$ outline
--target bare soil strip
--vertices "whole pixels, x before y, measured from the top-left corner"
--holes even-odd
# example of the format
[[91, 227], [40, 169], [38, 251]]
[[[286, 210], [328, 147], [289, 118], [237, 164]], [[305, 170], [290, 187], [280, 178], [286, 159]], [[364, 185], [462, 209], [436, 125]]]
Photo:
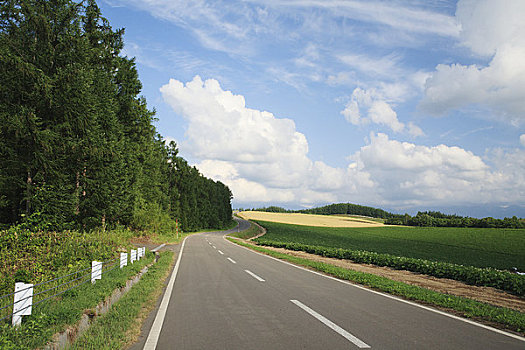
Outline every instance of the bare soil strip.
[[373, 274], [409, 284], [418, 286], [446, 294], [464, 297], [496, 306], [503, 307], [516, 310], [520, 312], [525, 312], [525, 299], [490, 287], [482, 287], [469, 285], [455, 280], [434, 277], [415, 273], [403, 270], [397, 270], [386, 267], [381, 267], [373, 265], [359, 264], [354, 263], [348, 260], [344, 260], [324, 257], [304, 252], [264, 246], [264, 248], [286, 254], [311, 260], [330, 264], [347, 269]]

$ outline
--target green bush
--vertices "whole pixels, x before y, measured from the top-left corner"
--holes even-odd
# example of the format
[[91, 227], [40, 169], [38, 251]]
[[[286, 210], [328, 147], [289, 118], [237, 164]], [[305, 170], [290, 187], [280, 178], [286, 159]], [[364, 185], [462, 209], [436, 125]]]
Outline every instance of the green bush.
[[119, 250], [123, 250], [129, 246], [128, 241], [133, 232], [124, 230], [79, 232], [75, 231], [49, 232], [23, 230], [17, 227], [13, 227], [7, 230], [0, 230], [0, 296], [12, 292], [16, 281], [22, 282], [37, 283], [55, 278], [90, 266], [91, 260], [104, 261], [116, 257]]
[[525, 296], [525, 276], [518, 275], [512, 273], [491, 268], [481, 268], [414, 258], [400, 257], [391, 255], [359, 250], [354, 250], [310, 245], [295, 243], [288, 243], [259, 239], [258, 238], [257, 243], [263, 245], [288, 249], [290, 250], [301, 251], [326, 257], [351, 260], [358, 263], [370, 264], [389, 267], [401, 270], [406, 270], [418, 273], [429, 275], [440, 278], [448, 278], [464, 282], [471, 285], [492, 287], [512, 293], [519, 296]]
[[140, 231], [144, 231], [154, 233], [162, 233], [175, 232], [176, 228], [175, 222], [165, 210], [163, 210], [159, 204], [154, 202], [144, 204], [142, 207], [135, 209], [132, 220], [132, 227]]

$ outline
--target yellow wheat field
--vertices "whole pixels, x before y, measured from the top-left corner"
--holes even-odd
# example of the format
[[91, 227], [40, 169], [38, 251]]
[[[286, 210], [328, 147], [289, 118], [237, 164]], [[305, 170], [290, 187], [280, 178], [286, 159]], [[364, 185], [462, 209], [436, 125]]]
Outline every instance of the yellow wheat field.
[[384, 226], [383, 224], [368, 220], [365, 218], [356, 218], [340, 216], [317, 215], [294, 213], [275, 213], [255, 211], [244, 211], [237, 214], [244, 219], [249, 219], [274, 222], [309, 226], [328, 227], [371, 227]]

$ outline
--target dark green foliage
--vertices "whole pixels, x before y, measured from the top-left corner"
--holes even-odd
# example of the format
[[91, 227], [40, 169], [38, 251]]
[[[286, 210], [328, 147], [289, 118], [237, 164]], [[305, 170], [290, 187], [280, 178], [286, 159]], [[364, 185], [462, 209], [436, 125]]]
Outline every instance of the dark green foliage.
[[173, 229], [175, 219], [179, 219], [184, 229], [195, 230], [199, 228], [222, 227], [231, 217], [231, 195], [226, 186], [205, 178], [178, 157], [175, 143], [167, 147], [153, 125], [155, 112], [148, 110], [145, 99], [139, 95], [142, 87], [133, 59], [121, 56], [124, 29], [113, 30], [107, 20], [103, 18], [94, 0], [79, 1], [65, 0], [10, 0], [0, 3], [0, 223], [9, 225], [22, 222], [30, 229], [41, 230], [86, 229], [124, 224], [138, 229], [169, 231]]
[[178, 152], [175, 143], [171, 142], [168, 148], [169, 179], [170, 207], [173, 216], [179, 218], [179, 222], [184, 231], [195, 231], [201, 228], [228, 228], [232, 221], [232, 213], [231, 204], [232, 194], [229, 188], [221, 182], [208, 179], [202, 176], [196, 168], [189, 166], [187, 162], [182, 158], [177, 156]]
[[325, 215], [342, 214], [359, 215], [372, 217], [379, 218], [387, 218], [391, 217], [395, 215], [387, 212], [381, 209], [365, 206], [348, 203], [340, 203], [336, 204], [332, 204], [325, 206], [317, 208], [307, 209], [297, 211], [297, 212], [311, 214]]
[[525, 228], [525, 219], [519, 219], [515, 216], [511, 218], [497, 219], [490, 217], [480, 219], [469, 217], [464, 217], [456, 215], [448, 215], [440, 212], [429, 211], [425, 212], [418, 212], [416, 216], [412, 217], [406, 213], [404, 217], [394, 216], [386, 220], [385, 224], [430, 227], [460, 227], [483, 228], [514, 228], [518, 229]]
[[270, 212], [283, 213], [290, 213], [295, 211], [288, 210], [284, 208], [276, 206], [270, 206], [268, 207], [264, 207], [255, 209], [254, 211]]
[[258, 211], [284, 213], [300, 213], [320, 215], [330, 215], [339, 214], [358, 215], [379, 218], [389, 218], [397, 215], [385, 211], [381, 209], [348, 203], [337, 203], [315, 208], [299, 210], [288, 210], [284, 208], [276, 206], [263, 207], [253, 210]]

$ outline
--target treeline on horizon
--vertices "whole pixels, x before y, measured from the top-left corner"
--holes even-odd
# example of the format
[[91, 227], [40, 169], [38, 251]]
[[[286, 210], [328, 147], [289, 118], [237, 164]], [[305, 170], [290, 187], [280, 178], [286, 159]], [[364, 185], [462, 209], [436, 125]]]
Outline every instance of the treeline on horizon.
[[257, 211], [261, 211], [283, 213], [299, 213], [323, 215], [331, 215], [340, 214], [365, 216], [384, 219], [384, 224], [429, 227], [460, 227], [483, 228], [525, 228], [525, 219], [520, 219], [515, 216], [511, 218], [498, 219], [490, 217], [480, 219], [476, 218], [445, 214], [438, 211], [432, 211], [418, 212], [414, 217], [407, 214], [394, 214], [381, 209], [349, 203], [337, 203], [315, 208], [296, 210], [290, 210], [276, 206], [265, 207], [251, 210]]
[[113, 30], [94, 0], [81, 1], [59, 0], [12, 0], [0, 3], [0, 223], [4, 226], [19, 224], [32, 229], [52, 230], [79, 229], [83, 230], [121, 225], [140, 230], [174, 230], [176, 218], [184, 231], [193, 231], [203, 228], [223, 228], [231, 223], [231, 191], [223, 184], [204, 177], [179, 156], [175, 142], [167, 145], [153, 124], [155, 112], [148, 109], [144, 98], [139, 95], [142, 88], [133, 58], [122, 57], [124, 29]]

